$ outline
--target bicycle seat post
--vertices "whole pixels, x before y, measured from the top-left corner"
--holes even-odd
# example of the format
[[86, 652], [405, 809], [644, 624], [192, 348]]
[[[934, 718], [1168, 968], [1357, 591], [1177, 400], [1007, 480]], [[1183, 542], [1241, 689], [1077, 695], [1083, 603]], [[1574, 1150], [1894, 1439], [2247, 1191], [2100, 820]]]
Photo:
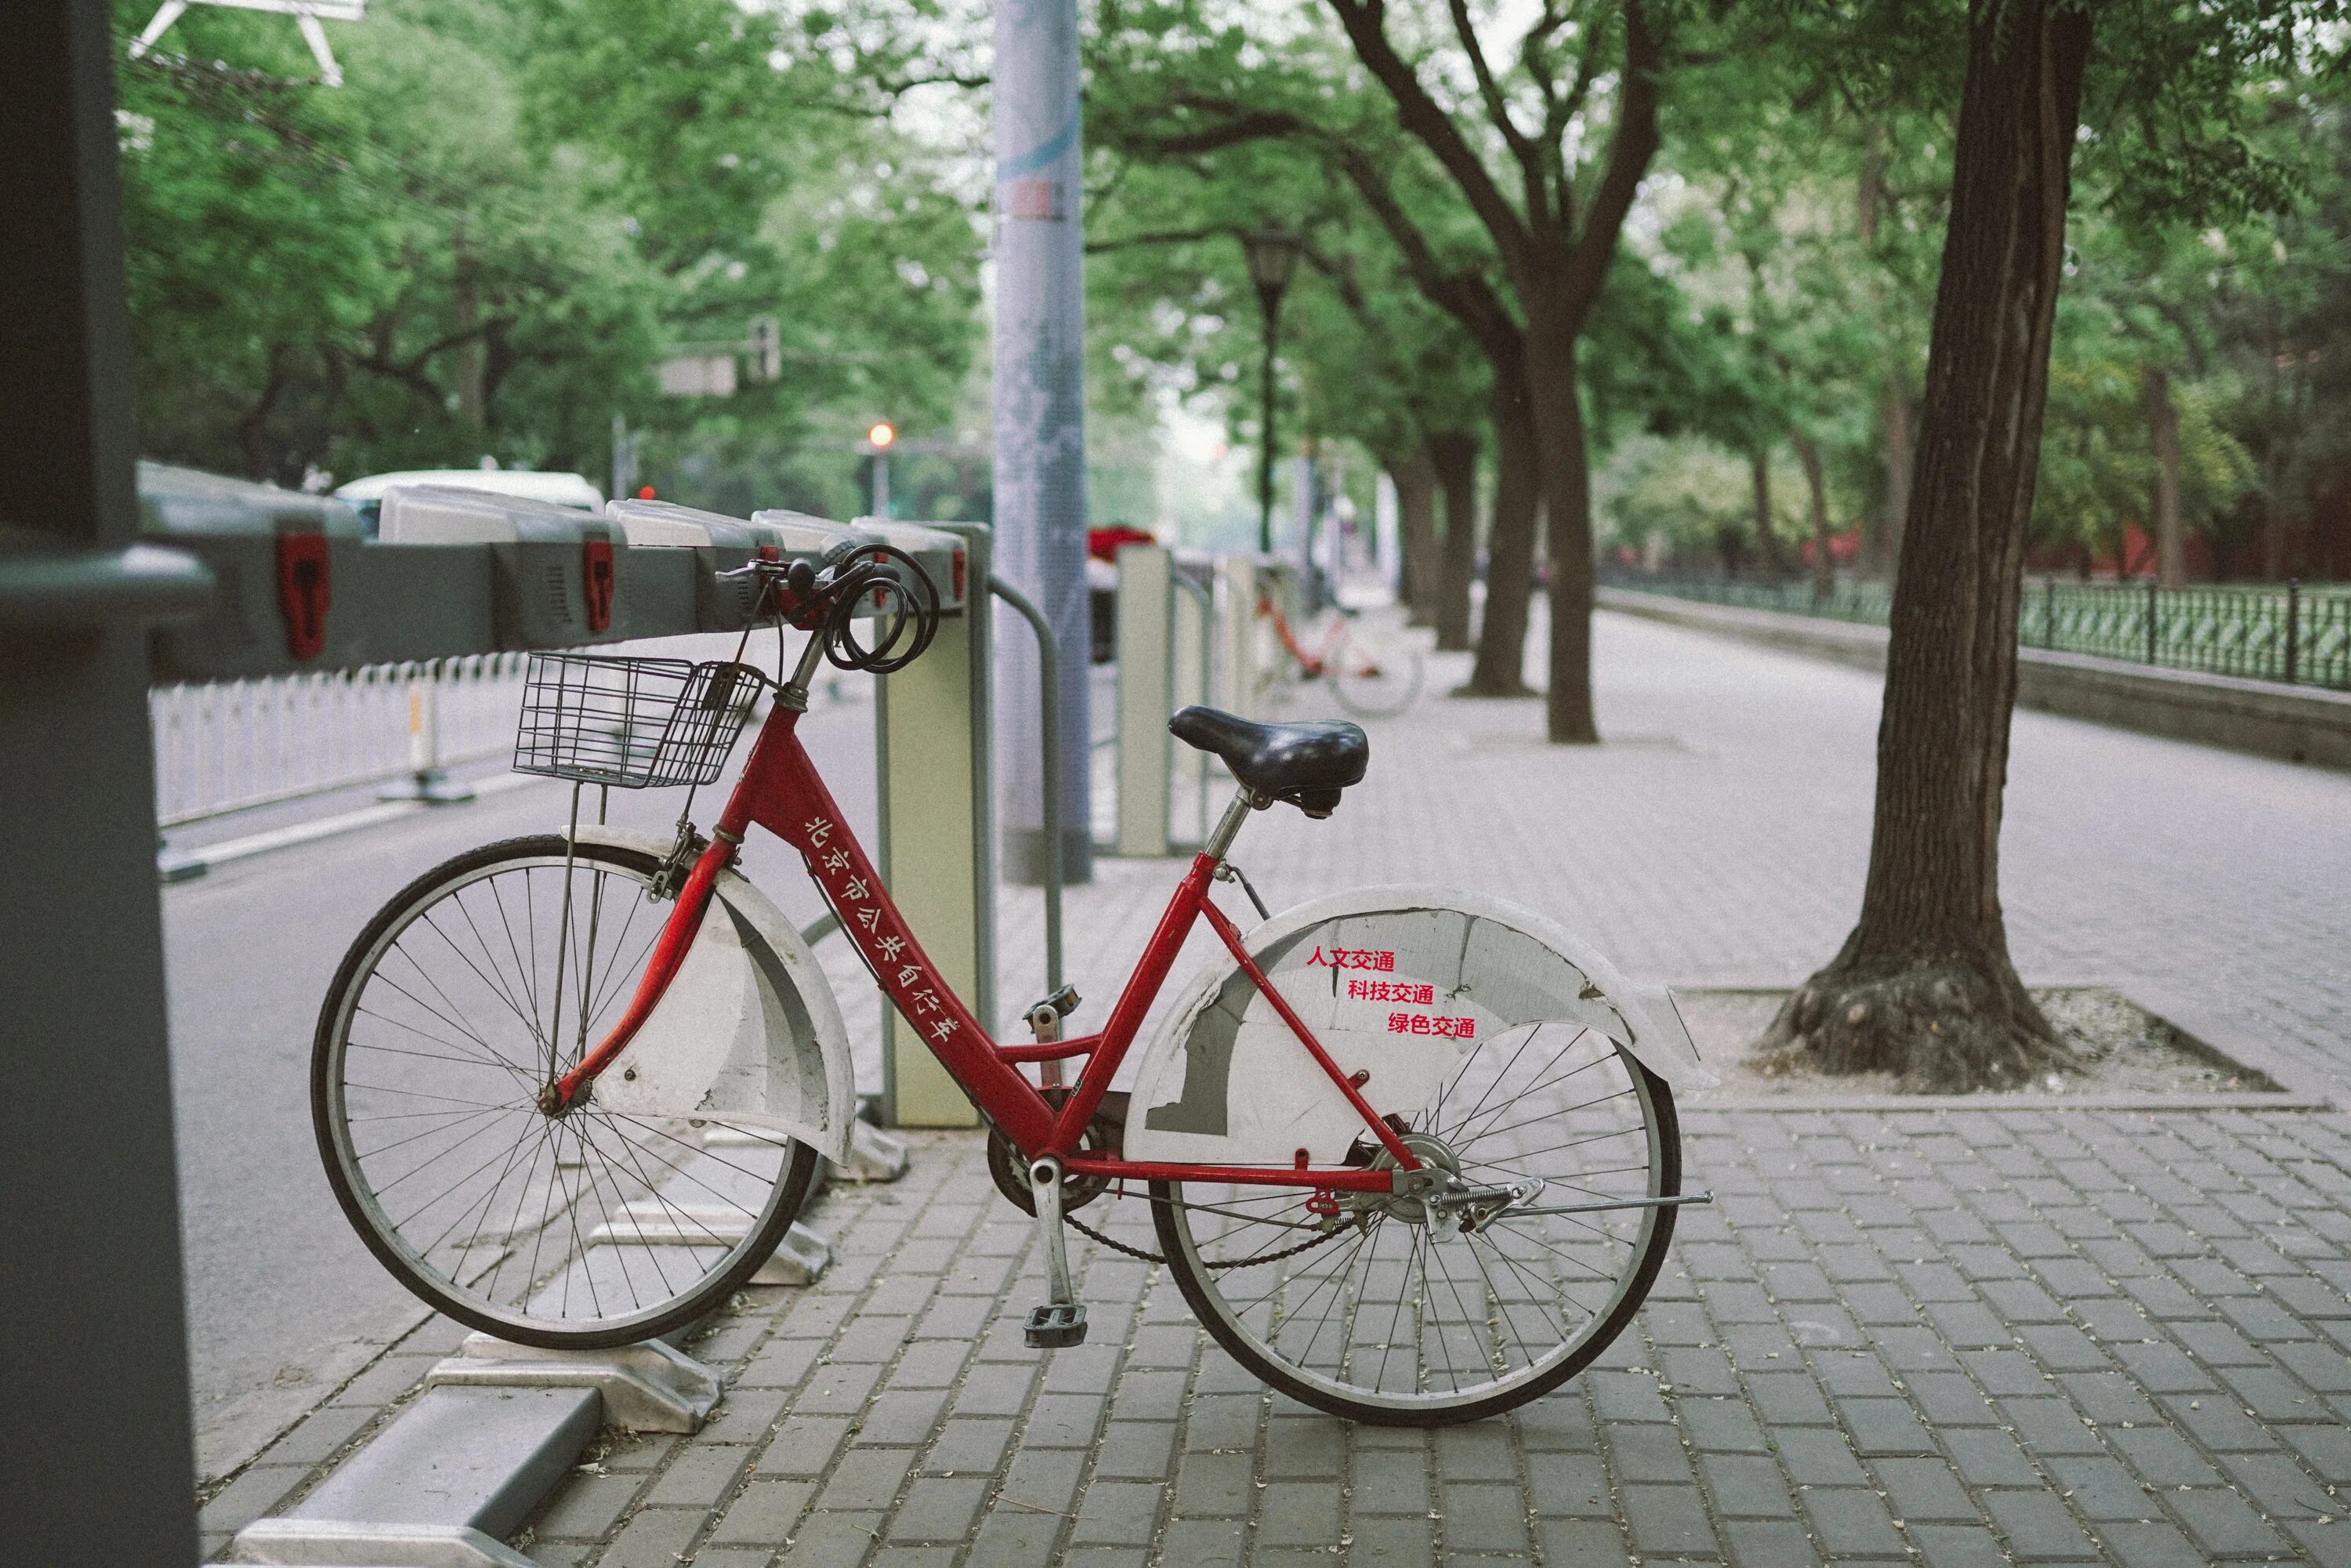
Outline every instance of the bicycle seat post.
[[1203, 848], [1203, 852], [1213, 861], [1220, 862], [1224, 860], [1250, 810], [1270, 805], [1272, 801], [1244, 787], [1238, 789]]

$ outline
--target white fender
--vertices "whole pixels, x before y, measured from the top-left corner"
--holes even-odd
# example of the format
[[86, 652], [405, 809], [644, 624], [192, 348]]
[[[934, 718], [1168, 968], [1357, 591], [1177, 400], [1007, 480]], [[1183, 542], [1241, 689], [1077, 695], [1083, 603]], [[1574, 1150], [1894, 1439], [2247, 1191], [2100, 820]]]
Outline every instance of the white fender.
[[[1502, 900], [1449, 888], [1396, 885], [1351, 890], [1300, 904], [1264, 922], [1244, 939], [1252, 956], [1342, 1069], [1371, 1071], [1363, 1094], [1384, 1113], [1422, 1105], [1460, 1061], [1461, 1041], [1548, 1019], [1580, 1023], [1614, 1040], [1676, 1089], [1713, 1085], [1668, 999], [1636, 991], [1607, 960], [1544, 915]], [[1123, 1146], [1125, 1158], [1177, 1163], [1290, 1164], [1301, 1148], [1317, 1163], [1336, 1163], [1362, 1130], [1362, 1121], [1238, 967], [1228, 960], [1203, 976], [1161, 1026], [1137, 1063]]]
[[[714, 901], [672, 985], [636, 1035], [594, 1082], [593, 1102], [610, 1110], [638, 1115], [711, 1120], [781, 1134], [808, 1143], [838, 1165], [849, 1162], [855, 1109], [854, 1079], [845, 1024], [820, 965], [789, 921], [758, 888], [731, 871], [719, 875]], [[582, 827], [578, 841], [638, 850], [658, 858], [669, 852], [671, 841], [653, 835], [605, 827]]]

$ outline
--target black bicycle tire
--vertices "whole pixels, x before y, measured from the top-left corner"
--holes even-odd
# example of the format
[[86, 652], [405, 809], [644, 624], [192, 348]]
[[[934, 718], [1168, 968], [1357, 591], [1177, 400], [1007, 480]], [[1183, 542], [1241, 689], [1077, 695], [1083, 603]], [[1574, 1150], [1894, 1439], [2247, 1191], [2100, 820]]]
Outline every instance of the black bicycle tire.
[[1360, 702], [1350, 696], [1345, 681], [1335, 664], [1329, 666], [1326, 678], [1340, 706], [1356, 717], [1374, 719], [1395, 716], [1408, 710], [1416, 700], [1426, 678], [1425, 661], [1417, 651], [1406, 650], [1400, 655], [1409, 661], [1413, 674], [1404, 697], [1394, 705], [1381, 706]]
[[[1369, 1425], [1426, 1428], [1465, 1424], [1510, 1410], [1545, 1396], [1586, 1368], [1616, 1340], [1646, 1301], [1670, 1246], [1678, 1208], [1660, 1206], [1645, 1248], [1631, 1270], [1632, 1282], [1598, 1329], [1555, 1369], [1482, 1400], [1416, 1410], [1356, 1402], [1294, 1376], [1232, 1330], [1208, 1299], [1208, 1288], [1193, 1269], [1175, 1217], [1181, 1204], [1168, 1181], [1151, 1182], [1154, 1222], [1170, 1273], [1204, 1331], [1245, 1368], [1275, 1390], [1324, 1412]], [[1678, 1121], [1668, 1084], [1627, 1053], [1624, 1059], [1631, 1069], [1642, 1074], [1656, 1110], [1662, 1170], [1659, 1197], [1679, 1196], [1682, 1170]]]
[[[564, 855], [567, 841], [558, 833], [500, 840], [452, 857], [412, 881], [372, 915], [346, 953], [326, 994], [314, 1034], [310, 1082], [314, 1136], [331, 1190], [360, 1239], [403, 1288], [453, 1320], [509, 1342], [549, 1349], [606, 1349], [642, 1342], [694, 1323], [724, 1302], [769, 1260], [806, 1203], [819, 1153], [803, 1140], [791, 1139], [790, 1165], [778, 1186], [782, 1196], [739, 1259], [680, 1296], [668, 1310], [609, 1329], [537, 1329], [482, 1312], [420, 1275], [379, 1230], [350, 1185], [330, 1128], [332, 1034], [342, 1013], [341, 1001], [366, 956], [390, 924], [414, 909], [437, 887], [501, 860]], [[579, 843], [573, 852], [582, 861], [601, 861], [648, 874], [660, 864], [658, 856], [610, 844]]]

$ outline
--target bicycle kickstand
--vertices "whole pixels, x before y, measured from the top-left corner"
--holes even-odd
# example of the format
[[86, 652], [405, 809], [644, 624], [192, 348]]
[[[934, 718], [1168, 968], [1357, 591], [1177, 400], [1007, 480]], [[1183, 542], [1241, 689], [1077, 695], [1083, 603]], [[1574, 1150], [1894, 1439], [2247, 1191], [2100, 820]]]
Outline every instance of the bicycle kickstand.
[[1049, 1155], [1030, 1164], [1029, 1177], [1034, 1207], [1048, 1265], [1050, 1302], [1031, 1309], [1025, 1326], [1025, 1342], [1030, 1348], [1055, 1349], [1083, 1344], [1087, 1332], [1085, 1306], [1076, 1301], [1070, 1280], [1063, 1227], [1062, 1202], [1063, 1168], [1059, 1159]]

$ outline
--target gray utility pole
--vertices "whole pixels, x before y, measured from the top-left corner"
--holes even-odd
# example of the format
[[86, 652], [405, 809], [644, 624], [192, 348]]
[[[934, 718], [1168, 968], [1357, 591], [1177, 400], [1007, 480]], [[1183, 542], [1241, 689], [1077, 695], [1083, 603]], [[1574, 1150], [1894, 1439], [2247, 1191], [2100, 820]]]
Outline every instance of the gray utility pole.
[[[1074, 0], [997, 0], [993, 84], [996, 170], [993, 522], [996, 570], [1039, 606], [1053, 630], [1061, 675], [1059, 739], [1062, 872], [1070, 883], [1091, 880], [1089, 673], [1091, 636], [1084, 570], [1086, 535], [1078, 18]], [[1037, 884], [1045, 877], [1042, 744], [1036, 655], [1027, 637], [1005, 642], [997, 684], [1007, 873], [1014, 882]]]
[[6, 1561], [51, 1568], [194, 1564], [198, 1549], [161, 940], [145, 622], [200, 609], [210, 578], [187, 557], [138, 546], [109, 14], [98, 0], [32, 0], [10, 9], [10, 43], [25, 64], [0, 105], [0, 209], [8, 214], [7, 266], [0, 268], [0, 446], [16, 454], [0, 505], [0, 819], [12, 831], [0, 869], [0, 1061], [8, 1089], [0, 1162], [0, 1315], [13, 1338], [0, 1429]]

